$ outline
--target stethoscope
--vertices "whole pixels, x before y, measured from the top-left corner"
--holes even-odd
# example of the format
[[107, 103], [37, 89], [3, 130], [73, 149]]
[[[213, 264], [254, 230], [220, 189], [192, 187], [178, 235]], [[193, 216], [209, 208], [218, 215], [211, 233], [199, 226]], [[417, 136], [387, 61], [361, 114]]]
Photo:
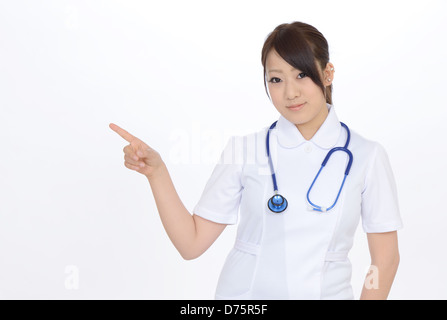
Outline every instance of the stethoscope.
[[[320, 168], [307, 192], [307, 200], [309, 205], [309, 209], [313, 211], [324, 212], [331, 210], [336, 204], [340, 195], [347, 177], [350, 171], [353, 160], [353, 156], [351, 152], [348, 148], [350, 140], [350, 131], [347, 125], [341, 122], [339, 123], [346, 129], [347, 133], [347, 138], [344, 147], [336, 147], [331, 149], [326, 156], [323, 161]], [[316, 181], [322, 170], [325, 166], [329, 160], [332, 154], [337, 151], [342, 151], [348, 154], [349, 160], [345, 172], [344, 177], [336, 198], [333, 204], [329, 207], [325, 207], [316, 205], [309, 199], [309, 195]], [[278, 193], [278, 189], [275, 172], [273, 166], [272, 160], [270, 156], [269, 139], [270, 131], [276, 127], [277, 121], [275, 121], [270, 127], [267, 133], [266, 140], [266, 145], [267, 155], [270, 167], [273, 182], [274, 194], [268, 201], [268, 206], [270, 210], [274, 213], [280, 213], [286, 210], [288, 203], [285, 197], [284, 197]]]

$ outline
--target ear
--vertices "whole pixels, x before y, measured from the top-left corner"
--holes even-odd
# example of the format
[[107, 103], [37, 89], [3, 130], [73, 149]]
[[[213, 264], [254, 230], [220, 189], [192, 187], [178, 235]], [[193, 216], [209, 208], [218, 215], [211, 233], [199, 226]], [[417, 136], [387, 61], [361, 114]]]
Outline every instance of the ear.
[[328, 62], [324, 71], [323, 72], [323, 82], [324, 86], [330, 86], [332, 83], [334, 79], [334, 75], [335, 71], [334, 66], [331, 62]]

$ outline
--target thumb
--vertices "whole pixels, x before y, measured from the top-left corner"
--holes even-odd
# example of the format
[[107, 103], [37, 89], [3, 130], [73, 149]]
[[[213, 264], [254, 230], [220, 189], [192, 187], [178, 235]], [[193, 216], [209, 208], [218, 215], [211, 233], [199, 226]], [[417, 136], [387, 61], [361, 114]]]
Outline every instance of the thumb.
[[139, 145], [137, 149], [136, 153], [138, 157], [143, 157], [145, 155], [145, 151], [142, 145]]
[[130, 144], [132, 147], [135, 153], [138, 157], [142, 157], [144, 154], [144, 144], [138, 139], [134, 139]]
[[144, 144], [139, 144], [136, 152], [137, 156], [142, 157], [147, 157], [149, 152], [151, 148], [148, 146]]

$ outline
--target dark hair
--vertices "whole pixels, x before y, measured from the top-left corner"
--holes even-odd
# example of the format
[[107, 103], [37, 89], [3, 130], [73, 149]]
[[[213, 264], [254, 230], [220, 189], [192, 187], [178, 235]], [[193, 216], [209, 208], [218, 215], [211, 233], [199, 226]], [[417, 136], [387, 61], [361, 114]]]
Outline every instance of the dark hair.
[[320, 76], [317, 66], [317, 62], [323, 71], [329, 61], [328, 42], [320, 32], [314, 26], [300, 22], [294, 22], [289, 24], [287, 23], [279, 25], [270, 33], [265, 41], [262, 51], [262, 64], [264, 68], [264, 85], [268, 96], [266, 80], [266, 61], [268, 53], [273, 49], [288, 63], [295, 68], [307, 74], [315, 84], [319, 86], [325, 94], [327, 103], [332, 104], [332, 84], [325, 88]]

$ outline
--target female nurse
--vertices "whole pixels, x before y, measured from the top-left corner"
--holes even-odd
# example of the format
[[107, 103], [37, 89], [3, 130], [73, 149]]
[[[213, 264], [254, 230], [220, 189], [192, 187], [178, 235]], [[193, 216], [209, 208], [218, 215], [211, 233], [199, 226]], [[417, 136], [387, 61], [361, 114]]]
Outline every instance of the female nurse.
[[[264, 43], [261, 56], [266, 91], [280, 115], [274, 125], [242, 137], [232, 137], [228, 142], [192, 214], [183, 205], [175, 189], [166, 166], [159, 153], [143, 142], [115, 124], [109, 126], [129, 143], [124, 149], [124, 166], [146, 176], [150, 184], [163, 225], [170, 239], [184, 259], [194, 259], [206, 251], [229, 224], [238, 224], [236, 241], [224, 264], [218, 283], [215, 299], [353, 299], [351, 280], [351, 266], [348, 256], [359, 220], [367, 236], [372, 265], [362, 288], [361, 299], [387, 299], [399, 262], [397, 231], [402, 227], [394, 178], [386, 152], [379, 143], [368, 140], [340, 123], [333, 105], [331, 94], [335, 69], [329, 58], [328, 42], [315, 27], [299, 22], [279, 25], [271, 32]], [[273, 195], [279, 193], [287, 199], [287, 206], [275, 213], [268, 204]], [[334, 152], [316, 179], [323, 160], [331, 149], [346, 146], [352, 155], [351, 161], [347, 152]], [[329, 210], [313, 210], [309, 201]], [[344, 181], [345, 173], [348, 163], [351, 167]]]

